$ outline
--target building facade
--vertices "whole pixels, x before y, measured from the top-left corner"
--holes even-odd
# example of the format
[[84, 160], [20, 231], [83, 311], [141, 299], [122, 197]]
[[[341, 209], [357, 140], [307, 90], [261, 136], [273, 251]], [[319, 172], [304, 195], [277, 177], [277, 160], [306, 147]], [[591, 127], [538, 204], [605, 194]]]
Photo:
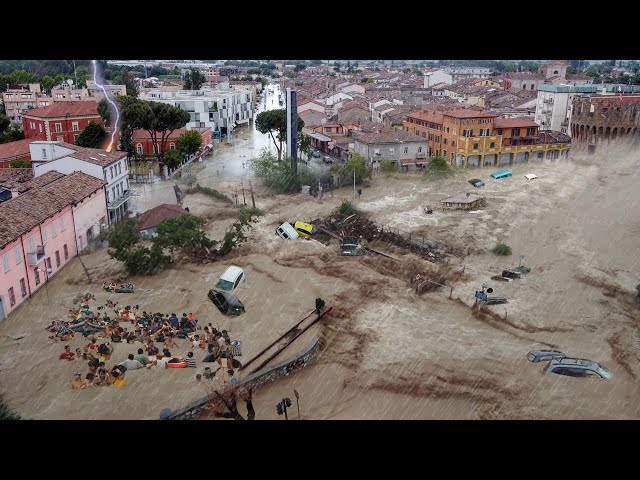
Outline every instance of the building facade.
[[96, 228], [92, 222], [94, 218], [106, 217], [103, 182], [81, 172], [65, 175], [51, 171], [46, 176], [21, 184], [22, 193], [14, 191], [14, 198], [0, 204], [0, 321], [43, 286], [78, 253], [76, 233], [81, 232], [88, 236]]
[[90, 121], [100, 124], [104, 123], [97, 111], [97, 103], [93, 101], [69, 101], [54, 104], [49, 106], [31, 110], [22, 114], [23, 131], [26, 139], [67, 142], [73, 144], [82, 131]]
[[[425, 139], [428, 143], [428, 156], [441, 156], [450, 163], [460, 166], [490, 166], [526, 162], [532, 160], [541, 161], [545, 159], [553, 160], [567, 157], [570, 149], [570, 140], [568, 136], [545, 136], [539, 134], [537, 123], [525, 118], [499, 118], [495, 115], [478, 110], [457, 108], [444, 112], [429, 110], [418, 111], [409, 114], [404, 124], [405, 131]], [[549, 143], [550, 138], [554, 139], [553, 143]]]
[[241, 86], [236, 86], [232, 88], [168, 91], [169, 90], [152, 89], [141, 94], [140, 98], [146, 100], [167, 103], [187, 111], [191, 117], [186, 126], [187, 129], [200, 128], [211, 128], [212, 132], [218, 132], [225, 134], [234, 130], [237, 126], [251, 123], [254, 118], [254, 99], [252, 90]]
[[29, 110], [48, 106], [53, 104], [53, 100], [50, 96], [44, 95], [41, 91], [40, 84], [30, 84], [26, 88], [10, 88], [6, 91], [2, 93], [2, 99], [5, 109], [5, 114], [13, 123], [22, 123], [22, 115]]
[[[137, 129], [132, 132], [132, 142], [134, 149], [134, 155], [138, 158], [155, 155], [153, 140], [147, 130]], [[177, 150], [178, 146], [178, 140], [181, 134], [188, 130], [184, 129], [176, 129], [165, 139], [165, 151]], [[194, 130], [196, 130], [200, 132], [203, 147], [211, 144], [212, 141], [211, 128], [199, 128]], [[158, 136], [158, 143], [160, 143], [160, 136]]]
[[427, 161], [427, 144], [426, 140], [419, 138], [404, 131], [394, 129], [386, 128], [379, 132], [361, 134], [354, 136], [354, 146], [353, 151], [361, 155], [367, 159], [372, 168], [377, 169], [381, 160], [388, 160], [394, 163], [396, 167], [413, 168], [421, 168]]
[[102, 180], [105, 185], [105, 200], [108, 213], [108, 218], [104, 225], [110, 225], [125, 217], [130, 210], [130, 199], [134, 192], [129, 188], [128, 170], [128, 161], [126, 153], [117, 151], [107, 152], [97, 149], [86, 148], [60, 142], [35, 141], [30, 144], [31, 157], [34, 174], [36, 178], [50, 171], [56, 171], [66, 174], [80, 171]]
[[580, 96], [574, 97], [570, 128], [572, 135], [572, 149], [579, 153], [593, 154], [600, 153], [608, 148], [615, 147], [627, 149], [636, 149], [640, 144], [640, 95], [624, 95], [621, 91], [619, 95]]

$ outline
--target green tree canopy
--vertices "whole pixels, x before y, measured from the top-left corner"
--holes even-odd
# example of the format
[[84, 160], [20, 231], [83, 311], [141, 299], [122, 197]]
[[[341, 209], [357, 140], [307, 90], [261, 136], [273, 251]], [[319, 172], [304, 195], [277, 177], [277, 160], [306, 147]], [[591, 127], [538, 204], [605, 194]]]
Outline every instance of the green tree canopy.
[[187, 90], [199, 90], [204, 82], [206, 81], [206, 77], [197, 69], [192, 68], [186, 72], [184, 76], [184, 88]]
[[0, 116], [0, 134], [4, 133], [6, 129], [10, 126], [11, 122], [9, 118], [6, 115], [2, 114]]
[[104, 126], [109, 127], [111, 123], [111, 116], [110, 105], [107, 100], [103, 97], [98, 103], [97, 109], [99, 114], [103, 120]]
[[9, 162], [9, 167], [12, 168], [31, 168], [31, 162], [25, 160], [17, 159], [19, 160], [14, 160]]
[[107, 135], [106, 130], [100, 124], [90, 121], [79, 135], [75, 142], [77, 146], [92, 148], [100, 148], [100, 147]]
[[199, 132], [195, 130], [188, 130], [182, 133], [181, 133], [177, 141], [177, 147], [182, 155], [187, 156], [195, 154], [199, 149], [202, 145], [202, 138]]
[[353, 182], [354, 174], [355, 171], [355, 178], [356, 184], [361, 184], [365, 178], [369, 177], [369, 169], [367, 159], [360, 154], [354, 153], [350, 159], [343, 165], [335, 164], [330, 169], [331, 173], [337, 174], [339, 177], [339, 181], [340, 185]]
[[12, 124], [3, 131], [5, 132], [0, 133], [0, 144], [4, 143], [8, 143], [23, 139], [25, 138], [24, 133], [22, 130], [20, 125], [16, 124]]
[[[271, 137], [278, 154], [278, 160], [281, 160], [282, 154], [282, 145], [286, 140], [287, 121], [286, 118], [286, 109], [275, 109], [261, 112], [256, 117], [255, 124], [258, 131], [264, 134], [268, 133]], [[297, 127], [298, 131], [301, 132], [305, 122], [298, 116]]]
[[184, 250], [190, 253], [194, 253], [204, 247], [210, 248], [214, 246], [215, 242], [207, 237], [202, 228], [207, 222], [204, 218], [192, 215], [187, 215], [166, 220], [159, 224], [156, 229], [157, 236], [153, 239], [154, 246], [169, 250], [172, 254], [176, 251]]
[[429, 159], [424, 175], [428, 178], [435, 179], [448, 177], [454, 174], [454, 171], [450, 164], [447, 161], [447, 160], [440, 156], [434, 156]]

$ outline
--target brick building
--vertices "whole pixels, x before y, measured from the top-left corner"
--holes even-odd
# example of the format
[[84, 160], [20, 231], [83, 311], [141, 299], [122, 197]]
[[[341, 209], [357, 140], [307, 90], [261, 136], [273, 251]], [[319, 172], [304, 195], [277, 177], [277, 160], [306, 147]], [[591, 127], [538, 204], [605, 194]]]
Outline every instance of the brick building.
[[22, 114], [23, 131], [26, 139], [53, 141], [62, 141], [67, 143], [74, 144], [77, 137], [87, 125], [91, 121], [102, 124], [102, 119], [98, 113], [96, 101], [69, 101], [54, 104], [46, 107], [32, 109]]
[[593, 154], [602, 149], [615, 145], [627, 148], [637, 148], [640, 143], [640, 95], [620, 95], [579, 96], [574, 98], [571, 117], [572, 149], [578, 152]]
[[[147, 130], [137, 129], [132, 132], [132, 142], [136, 157], [150, 156], [155, 155], [154, 151], [153, 142], [151, 136]], [[164, 151], [176, 150], [178, 148], [177, 143], [178, 139], [182, 133], [188, 131], [188, 129], [176, 129], [165, 139], [165, 146]], [[204, 128], [189, 129], [198, 131], [201, 136], [203, 149], [212, 142], [212, 135], [211, 128], [206, 127]], [[158, 142], [159, 144], [162, 136], [158, 135]]]

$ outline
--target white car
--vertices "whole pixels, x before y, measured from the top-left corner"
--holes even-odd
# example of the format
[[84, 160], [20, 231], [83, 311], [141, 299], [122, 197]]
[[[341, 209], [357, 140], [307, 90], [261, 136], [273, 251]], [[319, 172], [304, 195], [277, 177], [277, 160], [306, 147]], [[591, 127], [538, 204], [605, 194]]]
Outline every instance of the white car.
[[589, 360], [564, 357], [565, 358], [560, 358], [552, 359], [543, 370], [543, 374], [550, 374], [563, 375], [575, 377], [594, 377], [600, 379], [611, 379], [611, 374], [609, 370], [597, 363]]
[[216, 284], [215, 283], [215, 288], [226, 292], [231, 292], [235, 290], [239, 285], [241, 283], [245, 281], [246, 277], [245, 273], [242, 268], [235, 266], [229, 266], [225, 271], [219, 278]]
[[538, 175], [532, 174], [525, 174], [524, 177], [528, 180], [533, 180], [539, 177], [536, 176]]

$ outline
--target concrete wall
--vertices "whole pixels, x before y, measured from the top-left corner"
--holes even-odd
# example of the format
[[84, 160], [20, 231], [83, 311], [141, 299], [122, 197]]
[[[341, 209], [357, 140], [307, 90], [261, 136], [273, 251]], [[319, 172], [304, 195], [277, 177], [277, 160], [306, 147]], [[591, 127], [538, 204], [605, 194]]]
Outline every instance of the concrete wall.
[[[318, 353], [320, 348], [320, 341], [317, 337], [300, 352], [289, 358], [270, 367], [268, 367], [247, 377], [237, 384], [236, 388], [238, 397], [246, 393], [250, 389], [255, 390], [261, 386], [288, 375], [302, 368], [311, 363]], [[190, 404], [179, 410], [175, 411], [169, 419], [174, 420], [179, 420], [194, 419], [204, 412], [209, 402], [209, 397], [205, 397]]]
[[79, 250], [81, 251], [88, 246], [87, 235], [87, 230], [91, 230], [90, 237], [95, 238], [100, 234], [100, 224], [104, 223], [108, 226], [106, 202], [104, 189], [100, 189], [90, 196], [86, 198], [74, 207], [73, 211], [75, 223], [75, 237], [77, 241]]

